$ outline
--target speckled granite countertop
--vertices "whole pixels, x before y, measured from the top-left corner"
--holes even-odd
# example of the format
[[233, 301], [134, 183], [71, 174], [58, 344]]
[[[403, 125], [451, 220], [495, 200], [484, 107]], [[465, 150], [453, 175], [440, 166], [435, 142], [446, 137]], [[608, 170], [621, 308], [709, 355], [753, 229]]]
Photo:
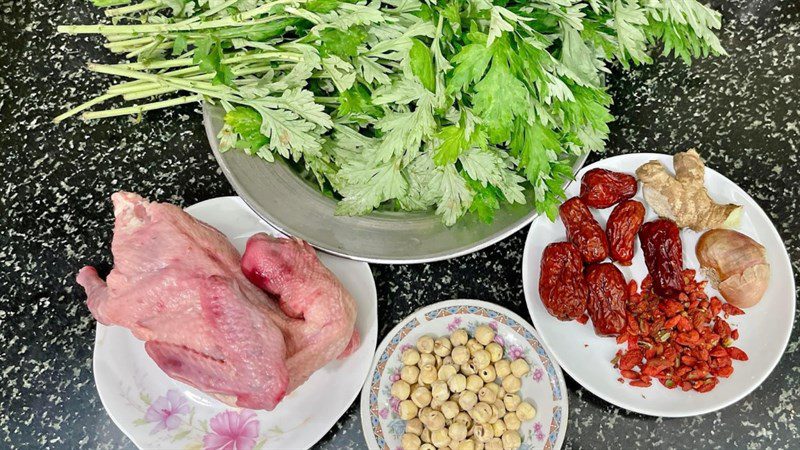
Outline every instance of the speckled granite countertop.
[[[0, 395], [0, 447], [71, 448], [132, 448], [131, 444], [106, 415], [95, 390], [91, 369], [94, 323], [72, 278], [85, 262], [109, 268], [112, 209], [107, 197], [117, 189], [134, 190], [157, 200], [187, 205], [212, 197], [233, 194], [208, 149], [197, 108], [188, 107], [157, 115], [134, 127], [123, 118], [90, 125], [75, 121], [55, 127], [48, 121], [65, 104], [85, 99], [106, 83], [81, 68], [87, 59], [110, 60], [95, 39], [55, 36], [56, 24], [94, 22], [100, 17], [86, 0], [5, 0], [0, 3], [0, 180]], [[661, 57], [656, 64], [613, 76], [616, 121], [607, 153], [650, 151], [672, 152], [696, 145], [710, 163], [748, 191], [769, 214], [786, 242], [796, 274], [800, 272], [800, 169], [800, 1], [713, 1], [725, 13], [722, 40], [731, 57], [702, 60], [690, 67]], [[797, 326], [782, 362], [760, 388], [738, 403], [719, 412], [690, 419], [655, 419], [617, 409], [568, 380], [570, 409], [566, 448], [797, 448], [800, 437], [800, 331]], [[379, 294], [381, 337], [414, 308], [448, 298], [479, 298], [495, 301], [526, 317], [519, 270], [525, 230], [486, 250], [443, 263], [409, 266], [373, 266]], [[356, 403], [318, 446], [327, 449], [364, 448]]]

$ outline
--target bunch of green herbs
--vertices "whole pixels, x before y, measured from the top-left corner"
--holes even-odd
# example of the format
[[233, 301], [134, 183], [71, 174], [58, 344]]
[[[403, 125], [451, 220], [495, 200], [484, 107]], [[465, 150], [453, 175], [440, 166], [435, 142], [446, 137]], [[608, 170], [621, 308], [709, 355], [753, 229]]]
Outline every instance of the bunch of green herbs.
[[616, 62], [626, 67], [652, 62], [649, 47], [656, 45], [689, 63], [692, 58], [725, 53], [713, 31], [721, 26], [719, 14], [694, 0], [540, 0], [521, 2], [510, 0], [143, 0], [93, 0], [111, 19], [111, 25], [61, 26], [59, 32], [104, 34], [108, 50], [125, 55], [129, 62], [111, 65], [90, 64], [91, 70], [130, 79], [110, 87], [106, 93], [57, 117], [58, 121], [118, 96], [134, 105], [83, 113], [85, 119], [132, 114], [202, 100], [223, 106], [227, 114], [220, 136], [223, 151], [237, 149], [271, 162], [277, 155], [302, 165], [324, 191], [339, 197], [337, 213], [357, 216], [383, 206], [412, 211], [434, 208], [448, 226], [470, 211], [488, 223], [503, 204], [532, 202], [536, 210], [554, 218], [575, 158], [587, 152], [602, 150], [609, 131], [611, 99], [604, 84], [609, 65]]

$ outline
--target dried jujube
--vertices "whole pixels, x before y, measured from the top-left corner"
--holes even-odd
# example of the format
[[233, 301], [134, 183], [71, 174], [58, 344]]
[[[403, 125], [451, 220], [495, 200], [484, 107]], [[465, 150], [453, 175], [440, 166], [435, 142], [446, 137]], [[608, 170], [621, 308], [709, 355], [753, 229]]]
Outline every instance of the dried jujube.
[[645, 214], [645, 209], [641, 202], [633, 200], [626, 200], [616, 206], [609, 217], [606, 227], [606, 233], [609, 245], [609, 252], [611, 259], [625, 266], [630, 265], [634, 255], [635, 241], [638, 232], [643, 222]]
[[575, 245], [579, 251], [584, 262], [588, 264], [603, 261], [608, 255], [608, 245], [606, 234], [595, 219], [585, 203], [578, 197], [573, 197], [562, 204], [559, 209], [559, 215], [565, 226], [569, 241]]
[[597, 168], [588, 171], [583, 177], [581, 182], [580, 197], [587, 205], [594, 208], [601, 209], [609, 207], [624, 200], [632, 198], [636, 193], [638, 189], [638, 184], [635, 178], [631, 175], [612, 171], [604, 169]]
[[674, 297], [683, 290], [683, 281], [682, 272], [683, 268], [682, 251], [682, 246], [679, 229], [675, 223], [667, 219], [660, 219], [642, 224], [639, 234], [640, 241], [648, 271], [652, 279], [653, 292], [663, 297]]
[[539, 284], [539, 293], [543, 303], [550, 314], [561, 320], [572, 320], [581, 316], [585, 311], [588, 292], [582, 271], [583, 267], [580, 254], [575, 246], [568, 242], [550, 243], [544, 250], [541, 261]]
[[627, 284], [623, 275], [613, 263], [602, 263], [589, 266], [586, 272], [586, 281], [589, 293], [587, 305], [588, 312], [597, 335], [617, 335], [622, 332], [626, 324], [626, 305], [628, 297]]

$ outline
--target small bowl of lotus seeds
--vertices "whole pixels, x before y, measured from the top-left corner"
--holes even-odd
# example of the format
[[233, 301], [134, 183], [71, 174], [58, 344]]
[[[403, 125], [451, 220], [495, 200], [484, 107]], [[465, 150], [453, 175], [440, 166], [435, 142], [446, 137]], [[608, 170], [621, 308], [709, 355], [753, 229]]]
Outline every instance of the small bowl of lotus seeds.
[[561, 370], [545, 349], [532, 327], [514, 313], [491, 303], [473, 300], [450, 300], [425, 307], [412, 314], [393, 329], [378, 348], [369, 377], [362, 391], [361, 402], [362, 425], [369, 448], [385, 450], [502, 450], [559, 448], [563, 442], [567, 424], [567, 395]]

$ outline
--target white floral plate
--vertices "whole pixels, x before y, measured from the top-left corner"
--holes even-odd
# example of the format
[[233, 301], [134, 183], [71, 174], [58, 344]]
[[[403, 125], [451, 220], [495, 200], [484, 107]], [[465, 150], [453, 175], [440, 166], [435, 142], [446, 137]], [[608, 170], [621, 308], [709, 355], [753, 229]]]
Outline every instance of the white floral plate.
[[[235, 450], [272, 449], [289, 450], [309, 448], [326, 434], [356, 398], [368, 372], [377, 339], [377, 307], [374, 281], [368, 264], [319, 253], [320, 260], [334, 273], [353, 296], [358, 306], [357, 326], [362, 336], [362, 343], [355, 353], [345, 359], [332, 362], [314, 373], [309, 380], [288, 396], [272, 411], [254, 411], [237, 409], [224, 404], [187, 385], [167, 377], [146, 354], [143, 343], [132, 336], [126, 328], [97, 325], [94, 358], [94, 375], [100, 398], [112, 420], [138, 447], [146, 449], [218, 449]], [[259, 219], [238, 197], [221, 197], [199, 203], [185, 209], [193, 216], [215, 227], [228, 237], [241, 253], [250, 235], [259, 232], [281, 235], [278, 231]]]
[[567, 426], [568, 404], [566, 387], [561, 370], [542, 344], [535, 330], [516, 314], [495, 304], [476, 300], [448, 300], [419, 309], [401, 322], [389, 333], [379, 346], [361, 394], [361, 419], [364, 435], [370, 449], [393, 450], [400, 448], [400, 440], [406, 423], [398, 417], [396, 401], [392, 399], [390, 392], [391, 384], [399, 378], [399, 372], [403, 365], [400, 359], [401, 352], [414, 345], [417, 339], [422, 335], [443, 336], [458, 328], [466, 328], [471, 335], [477, 325], [487, 324], [497, 331], [496, 341], [503, 346], [507, 355], [513, 359], [524, 357], [532, 369], [522, 380], [521, 397], [536, 407], [537, 415], [533, 420], [525, 422], [519, 430], [523, 440], [521, 450], [557, 449], [563, 445]]
[[[670, 390], [655, 382], [650, 388], [638, 388], [617, 382], [619, 374], [610, 362], [619, 347], [614, 338], [596, 336], [591, 323], [582, 325], [575, 321], [563, 322], [550, 315], [544, 307], [538, 294], [538, 281], [542, 251], [550, 243], [567, 239], [561, 220], [552, 222], [541, 216], [531, 226], [524, 249], [522, 267], [524, 293], [533, 322], [543, 341], [566, 372], [587, 389], [604, 400], [631, 411], [654, 416], [677, 417], [700, 415], [721, 409], [743, 398], [763, 382], [778, 363], [789, 340], [795, 313], [795, 290], [791, 264], [782, 240], [766, 214], [748, 194], [731, 181], [711, 168], [706, 168], [705, 184], [712, 197], [721, 202], [744, 205], [744, 211], [739, 230], [765, 246], [771, 269], [770, 284], [761, 303], [745, 310], [744, 315], [730, 317], [729, 324], [741, 332], [736, 344], [750, 356], [747, 362], [733, 361], [734, 373], [708, 393], [684, 392], [679, 389]], [[579, 181], [585, 172], [597, 167], [632, 174], [642, 164], [655, 160], [662, 162], [669, 170], [673, 169], [671, 155], [643, 153], [611, 157], [586, 167], [575, 176]], [[701, 234], [685, 228], [681, 233], [685, 268], [700, 268], [694, 249]], [[641, 281], [648, 272], [637, 240], [632, 265], [627, 267], [618, 266], [627, 280]], [[591, 211], [604, 229], [613, 208]], [[646, 205], [645, 221], [655, 220], [656, 215], [643, 199], [640, 190], [634, 198]], [[565, 190], [568, 198], [579, 194], [580, 182], [574, 182]], [[709, 286], [707, 292], [717, 295]]]

